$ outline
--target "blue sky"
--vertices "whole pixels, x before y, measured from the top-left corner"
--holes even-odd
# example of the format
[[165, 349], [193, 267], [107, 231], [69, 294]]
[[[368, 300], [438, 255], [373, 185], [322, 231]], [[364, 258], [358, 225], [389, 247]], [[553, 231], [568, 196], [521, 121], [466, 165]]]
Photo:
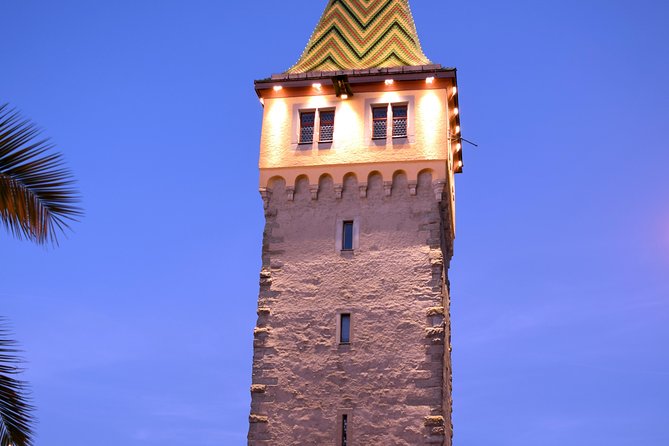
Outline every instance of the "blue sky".
[[[118, 0], [114, 2], [24, 0], [3, 5], [3, 62], [0, 72], [0, 102], [9, 102], [39, 124], [65, 155], [83, 193], [86, 216], [58, 249], [45, 249], [0, 236], [0, 248], [4, 253], [0, 314], [8, 317], [24, 349], [38, 415], [38, 444], [97, 445], [243, 445], [245, 441], [263, 215], [257, 188], [257, 159], [261, 112], [251, 81], [285, 70], [297, 60], [327, 1], [256, 2]], [[433, 61], [458, 68], [463, 135], [481, 145], [465, 151], [465, 173], [457, 177], [458, 232], [452, 270], [455, 445], [459, 446], [666, 445], [669, 392], [669, 199], [667, 123], [669, 119], [669, 4], [657, 0], [411, 1], [424, 51]]]

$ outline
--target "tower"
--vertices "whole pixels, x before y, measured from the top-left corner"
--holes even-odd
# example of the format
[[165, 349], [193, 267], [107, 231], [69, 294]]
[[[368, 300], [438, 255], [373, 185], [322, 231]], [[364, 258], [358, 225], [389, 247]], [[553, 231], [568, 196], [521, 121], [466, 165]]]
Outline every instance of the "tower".
[[448, 267], [453, 250], [455, 212], [454, 175], [462, 170], [456, 70], [431, 63], [422, 52], [407, 0], [330, 0], [300, 60], [286, 72], [254, 83], [264, 109], [260, 153], [260, 188], [266, 220], [263, 242], [257, 326], [254, 330], [252, 397], [248, 445], [319, 445], [354, 446], [451, 445], [451, 377]]

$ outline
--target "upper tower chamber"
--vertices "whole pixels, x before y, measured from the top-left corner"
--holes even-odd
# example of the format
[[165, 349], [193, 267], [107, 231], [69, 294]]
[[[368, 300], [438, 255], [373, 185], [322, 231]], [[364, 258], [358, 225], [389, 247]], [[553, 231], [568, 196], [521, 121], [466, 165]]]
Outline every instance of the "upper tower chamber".
[[253, 377], [249, 445], [413, 446], [418, 445], [451, 445], [450, 295], [447, 275], [455, 234], [455, 174], [463, 171], [456, 70], [431, 63], [423, 53], [407, 0], [330, 0], [299, 61], [286, 72], [254, 83], [264, 109], [260, 151], [260, 186], [266, 221], [263, 242], [257, 326], [254, 331]]

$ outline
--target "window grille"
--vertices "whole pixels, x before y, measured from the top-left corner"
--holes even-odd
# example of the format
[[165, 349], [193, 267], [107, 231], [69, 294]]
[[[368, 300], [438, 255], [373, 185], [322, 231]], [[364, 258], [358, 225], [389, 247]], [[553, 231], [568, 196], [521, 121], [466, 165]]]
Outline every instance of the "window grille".
[[387, 135], [387, 112], [388, 114], [387, 106], [381, 107], [372, 107], [373, 121], [373, 139], [385, 139]]
[[333, 142], [334, 125], [335, 111], [333, 110], [329, 110], [325, 111], [319, 111], [320, 119], [320, 131], [319, 142]]
[[393, 117], [393, 125], [392, 132], [394, 138], [403, 137], [407, 137], [407, 122], [408, 114], [407, 105], [392, 105]]
[[313, 142], [314, 134], [315, 116], [315, 112], [300, 112], [300, 137], [299, 144], [308, 144]]

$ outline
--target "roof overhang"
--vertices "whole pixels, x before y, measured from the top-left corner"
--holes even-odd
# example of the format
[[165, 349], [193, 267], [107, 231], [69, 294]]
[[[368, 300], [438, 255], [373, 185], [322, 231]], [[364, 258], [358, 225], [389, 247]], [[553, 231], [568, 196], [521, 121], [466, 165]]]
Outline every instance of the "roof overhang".
[[[456, 79], [456, 68], [445, 68], [440, 65], [436, 65], [409, 66], [401, 67], [355, 70], [331, 71], [324, 72], [320, 71], [294, 74], [285, 73], [273, 75], [269, 78], [255, 81], [255, 89], [259, 97], [265, 97], [264, 93], [268, 90], [274, 92], [274, 88], [278, 86], [288, 89], [298, 89], [306, 87], [312, 87], [316, 82], [324, 88], [328, 87], [333, 88], [338, 80], [345, 76], [355, 92], [354, 85], [375, 84], [381, 83], [390, 78], [396, 81], [424, 81], [428, 76], [440, 79]], [[291, 95], [288, 90], [279, 96], [285, 97], [301, 95], [299, 90], [293, 90]]]

